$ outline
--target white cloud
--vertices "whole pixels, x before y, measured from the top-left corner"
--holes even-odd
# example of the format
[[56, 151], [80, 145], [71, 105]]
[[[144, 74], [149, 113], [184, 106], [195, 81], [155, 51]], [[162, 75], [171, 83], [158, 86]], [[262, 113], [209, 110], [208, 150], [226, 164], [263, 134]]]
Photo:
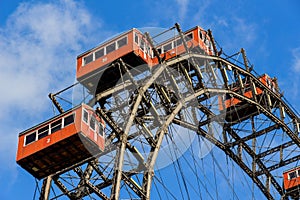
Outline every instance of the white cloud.
[[220, 16], [214, 15], [213, 18], [214, 19], [212, 23], [209, 27], [213, 30], [213, 35], [214, 33], [216, 41], [222, 41], [220, 44], [226, 52], [234, 52], [239, 51], [240, 48], [250, 49], [255, 44], [257, 49], [257, 32], [258, 28], [256, 23], [248, 20], [244, 18], [242, 18], [235, 16], [231, 17], [227, 16]]
[[189, 0], [176, 0], [177, 3], [179, 7], [179, 16], [180, 20], [184, 20], [185, 17], [187, 12]]
[[83, 5], [72, 0], [62, 0], [49, 3], [30, 2], [21, 4], [8, 19], [5, 27], [0, 28], [0, 58], [1, 62], [0, 67], [0, 90], [1, 94], [0, 103], [0, 118], [1, 122], [0, 141], [0, 160], [5, 160], [7, 165], [11, 165], [15, 162], [16, 140], [19, 131], [32, 125], [32, 121], [42, 121], [42, 114], [49, 111], [49, 102], [47, 94], [67, 86], [75, 80], [76, 58], [77, 54], [81, 53], [83, 46], [89, 39], [88, 35], [96, 27], [101, 25], [93, 23], [89, 12], [85, 9]]
[[228, 20], [222, 17], [216, 16], [214, 18], [216, 22], [217, 26], [228, 27], [229, 26], [227, 21]]
[[56, 4], [51, 3], [47, 4], [33, 4], [27, 3], [21, 4], [7, 22], [7, 27], [1, 31], [0, 40], [4, 42], [5, 49], [0, 50], [1, 67], [0, 82], [1, 80], [0, 88], [1, 94], [6, 98], [0, 98], [0, 103], [4, 108], [8, 109], [13, 106], [15, 108], [19, 106], [28, 110], [39, 110], [44, 106], [45, 96], [49, 91], [50, 88], [56, 88], [60, 83], [60, 81], [71, 82], [74, 78], [76, 55], [73, 53], [78, 50], [85, 38], [84, 32], [90, 25], [90, 17], [87, 11], [79, 8], [82, 7], [69, 0], [60, 1]]
[[189, 2], [196, 6], [193, 6], [196, 12], [190, 14], [188, 23], [195, 25], [196, 24], [207, 30], [207, 29], [211, 29], [216, 41], [222, 46], [223, 50], [227, 53], [234, 53], [238, 51], [242, 47], [246, 49], [250, 49], [255, 44], [257, 49], [257, 37], [259, 28], [257, 23], [243, 15], [240, 14], [242, 5], [240, 4], [236, 4], [236, 9], [233, 11], [228, 3], [218, 3], [219, 6], [216, 7], [214, 1], [201, 0], [196, 2]]
[[211, 21], [210, 18], [211, 17], [209, 12], [208, 12], [212, 2], [210, 1], [204, 0], [202, 0], [197, 3], [199, 4], [195, 6], [199, 9], [196, 10], [198, 11], [194, 13], [192, 17], [190, 17], [191, 19], [190, 23], [198, 25], [204, 28], [205, 29], [209, 28], [210, 26]]
[[292, 103], [293, 107], [295, 107], [298, 112], [299, 110], [299, 96], [299, 75], [297, 74], [300, 74], [300, 47], [299, 47], [291, 50], [291, 69], [289, 73], [288, 74], [288, 80], [294, 80], [287, 83], [283, 81], [281, 85], [282, 85], [285, 90], [285, 94], [287, 97]]
[[257, 32], [256, 34], [256, 29], [257, 29], [255, 24], [245, 20], [245, 19], [235, 17], [232, 24], [236, 24], [233, 26], [232, 26], [235, 36], [239, 37], [243, 42], [247, 44], [252, 43], [253, 43], [256, 38]]
[[292, 54], [293, 58], [292, 57], [293, 61], [293, 65], [292, 67], [295, 72], [300, 72], [300, 47], [298, 48], [296, 48], [292, 50]]

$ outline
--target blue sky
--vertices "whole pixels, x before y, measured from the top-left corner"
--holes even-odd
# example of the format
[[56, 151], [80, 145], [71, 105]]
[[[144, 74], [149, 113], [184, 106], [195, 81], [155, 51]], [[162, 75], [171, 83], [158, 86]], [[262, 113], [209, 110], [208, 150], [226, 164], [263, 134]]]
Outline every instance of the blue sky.
[[32, 199], [35, 181], [32, 177], [15, 164], [15, 157], [18, 133], [27, 128], [48, 118], [53, 115], [52, 108], [47, 96], [49, 92], [55, 92], [75, 82], [75, 72], [76, 56], [88, 49], [95, 46], [105, 39], [120, 32], [125, 31], [133, 27], [158, 27], [167, 28], [173, 26], [175, 22], [179, 22], [184, 30], [198, 25], [206, 29], [212, 29], [215, 38], [227, 54], [232, 54], [239, 51], [241, 47], [245, 48], [249, 59], [258, 73], [266, 73], [273, 77], [278, 77], [279, 87], [291, 104], [300, 112], [300, 92], [298, 88], [300, 71], [300, 2], [296, 0], [286, 1], [249, 1], [243, 0], [239, 1], [193, 0], [170, 0], [162, 1], [156, 0], [148, 1], [144, 0], [136, 1], [99, 1], [95, 0], [81, 1], [66, 0], [48, 1], [36, 1], [0, 0], [0, 84], [1, 97], [0, 102], [0, 164], [0, 199]]

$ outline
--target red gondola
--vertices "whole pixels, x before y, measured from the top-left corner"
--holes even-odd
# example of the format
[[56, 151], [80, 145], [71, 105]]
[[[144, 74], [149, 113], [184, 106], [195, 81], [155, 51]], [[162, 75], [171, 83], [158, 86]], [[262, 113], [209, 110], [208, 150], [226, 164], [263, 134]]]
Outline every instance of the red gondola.
[[[258, 112], [258, 111], [255, 105], [250, 105], [239, 99], [235, 97], [228, 94], [224, 94], [226, 95], [220, 95], [218, 98], [219, 109], [221, 112], [226, 111], [226, 120], [232, 122], [237, 122], [237, 120], [240, 120], [247, 119], [247, 117], [253, 114]], [[258, 78], [261, 82], [271, 90], [277, 94], [278, 94], [276, 79], [272, 79], [271, 77], [266, 74], [264, 74]], [[252, 88], [249, 81], [247, 81], [243, 80], [244, 87], [243, 92], [244, 90], [243, 96], [244, 96], [248, 98], [253, 98], [252, 89]], [[232, 91], [237, 92], [241, 89], [240, 88], [239, 84], [235, 83], [233, 83], [230, 87]], [[257, 98], [263, 94], [263, 88], [257, 87], [255, 87], [256, 93]], [[271, 97], [270, 100], [271, 102]]]
[[294, 199], [299, 199], [300, 197], [300, 166], [297, 167], [284, 172], [283, 175], [284, 182], [283, 180], [284, 186], [285, 191], [286, 189], [286, 194], [287, 196], [291, 196]]
[[[120, 74], [120, 68], [111, 64], [120, 58], [127, 64], [132, 67], [145, 64], [151, 67], [156, 65], [159, 63], [157, 57], [155, 57], [151, 46], [144, 35], [138, 29], [132, 29], [115, 37], [108, 41], [82, 54], [77, 57], [77, 64], [76, 77], [78, 81], [88, 89], [90, 93], [101, 92], [114, 86], [121, 77]], [[206, 31], [197, 26], [183, 33], [188, 47], [193, 52], [202, 53], [204, 54], [213, 55], [213, 48], [211, 40]], [[156, 47], [162, 59], [167, 60], [187, 52], [179, 35], [155, 46]]]
[[[222, 98], [219, 98], [219, 108], [221, 111], [225, 109], [223, 108], [227, 109], [234, 106], [239, 105], [241, 102], [242, 101], [234, 97], [230, 97], [229, 95], [225, 95], [224, 104], [225, 105], [223, 107]], [[277, 93], [276, 88], [276, 83], [274, 79], [270, 78], [267, 74], [263, 74], [263, 75], [259, 77], [259, 80], [270, 89], [274, 92]], [[245, 91], [243, 95], [248, 98], [252, 98], [253, 97], [250, 85], [249, 82], [247, 85], [247, 83], [243, 86], [245, 87]], [[263, 89], [258, 87], [256, 87], [256, 95], [260, 95], [263, 93]], [[237, 87], [232, 88], [233, 91], [237, 91], [241, 88]]]
[[[197, 26], [183, 33], [184, 39], [187, 45], [187, 46], [191, 52], [200, 53], [208, 55], [213, 55], [213, 48], [211, 40], [207, 32], [200, 27], [198, 26]], [[157, 49], [160, 54], [160, 57], [164, 59], [165, 60], [178, 56], [186, 52], [183, 42], [180, 36], [176, 36], [156, 46]], [[152, 62], [154, 66], [154, 64], [158, 64], [158, 61], [156, 57], [154, 57]]]
[[23, 168], [37, 178], [40, 179], [71, 166], [79, 162], [98, 154], [104, 150], [105, 137], [104, 132], [105, 125], [104, 121], [95, 114], [92, 108], [84, 104], [83, 104], [50, 119], [42, 123], [19, 134], [17, 157], [17, 163]]
[[[144, 64], [148, 64], [151, 65], [152, 59], [152, 52], [149, 44], [146, 39], [140, 31], [136, 29], [132, 29], [119, 35], [104, 43], [82, 54], [77, 57], [77, 65], [76, 76], [77, 80], [92, 92], [96, 90], [104, 90], [113, 87], [115, 83], [119, 80], [120, 76], [120, 68], [116, 68], [113, 66], [108, 67], [110, 64], [120, 58], [125, 62], [131, 66], [136, 66]], [[101, 88], [97, 86], [101, 84]]]

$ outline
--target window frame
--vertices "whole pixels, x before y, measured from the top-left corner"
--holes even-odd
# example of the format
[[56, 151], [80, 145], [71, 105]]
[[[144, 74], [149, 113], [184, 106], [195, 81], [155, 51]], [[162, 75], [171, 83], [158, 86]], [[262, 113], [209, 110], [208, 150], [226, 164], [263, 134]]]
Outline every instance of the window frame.
[[[116, 46], [117, 48], [116, 49], [122, 48], [123, 47], [127, 45], [128, 45], [128, 39], [127, 35], [121, 38], [116, 41]], [[121, 46], [119, 45], [119, 41], [123, 40], [124, 38], [126, 41], [126, 43]]]
[[[95, 60], [96, 60], [106, 55], [106, 51], [104, 50], [107, 48], [103, 47], [98, 49], [94, 52], [93, 52], [95, 55]], [[102, 55], [98, 57], [97, 57], [96, 53], [100, 52], [102, 50], [103, 51], [103, 55]]]
[[175, 40], [174, 43], [174, 48], [177, 47], [181, 46], [183, 43], [182, 39], [180, 38], [179, 38]]
[[104, 138], [104, 132], [105, 128], [103, 124], [99, 122], [98, 123], [98, 134], [99, 136]]
[[[50, 127], [51, 129], [50, 124], [48, 124], [48, 125], [41, 128], [37, 130], [37, 140], [39, 140], [50, 135], [49, 132], [50, 134]], [[40, 134], [39, 131], [47, 127], [47, 131], [46, 132], [46, 130], [41, 132]], [[47, 132], [47, 134], [48, 135], [43, 135], [45, 133]], [[41, 137], [41, 138], [38, 136], [42, 135], [44, 136]]]
[[[62, 129], [63, 127], [63, 123], [61, 122], [63, 122], [62, 118], [61, 118], [57, 120], [52, 122], [50, 125], [50, 134], [52, 134]], [[54, 124], [57, 123], [59, 123], [54, 126], [51, 126]], [[57, 128], [59, 124], [60, 126], [60, 127], [58, 130]], [[52, 133], [53, 128], [54, 130]], [[60, 123], [57, 122], [61, 121], [60, 122]]]
[[[172, 42], [165, 44], [163, 47], [163, 49], [164, 53], [165, 53], [173, 49], [173, 42]], [[169, 49], [165, 50], [165, 48], [167, 45]]]
[[162, 46], [156, 48], [158, 53], [158, 54], [162, 54], [163, 52]]
[[[83, 57], [83, 63], [82, 61], [83, 65], [84, 66], [94, 61], [95, 60], [94, 53], [95, 52], [91, 52], [91, 53]], [[91, 55], [92, 59], [90, 62], [86, 62], [85, 58], [86, 59], [88, 57], [90, 57]]]
[[[96, 129], [97, 120], [93, 115], [90, 117], [89, 124], [90, 129], [92, 129], [95, 133]], [[94, 123], [93, 127], [94, 125], [94, 129], [91, 125], [93, 119], [93, 125]]]
[[[135, 31], [134, 34], [134, 41], [139, 47], [139, 43], [140, 39], [137, 33]], [[137, 42], [136, 40], [137, 38]]]
[[198, 31], [199, 35], [199, 37], [203, 42], [203, 35], [202, 30], [200, 30]]
[[[105, 46], [105, 51], [107, 56], [110, 52], [111, 53], [117, 49], [116, 41], [113, 42]], [[109, 52], [107, 48], [110, 48], [111, 45], [111, 47], [114, 46], [114, 49], [113, 50], [109, 50]]]
[[[185, 35], [184, 36], [185, 41], [187, 42], [194, 39], [194, 35], [193, 32], [191, 32]], [[191, 35], [192, 37], [191, 38], [187, 36]]]
[[[38, 138], [37, 137], [37, 131], [33, 131], [35, 132], [31, 132], [25, 135], [24, 138], [24, 142], [23, 146], [26, 146], [35, 142], [35, 140], [36, 142]], [[26, 144], [26, 140], [27, 142], [26, 138], [30, 135], [33, 135], [34, 134], [35, 135], [35, 139], [32, 141]]]
[[[82, 121], [88, 125], [89, 125], [89, 113], [84, 107], [82, 110]], [[84, 115], [85, 111], [87, 114], [87, 121], [83, 120], [85, 119]]]
[[[75, 112], [68, 115], [63, 118], [63, 128], [68, 126], [74, 123], [75, 123], [75, 119], [76, 115], [75, 113]], [[65, 119], [71, 116], [72, 116], [73, 116], [73, 122], [69, 123], [66, 125], [65, 124]]]
[[145, 52], [146, 46], [146, 41], [142, 40], [144, 39], [142, 37], [140, 40], [139, 48], [144, 52]]
[[[293, 172], [289, 172], [288, 175], [288, 180], [291, 180], [297, 178], [297, 171], [291, 171]], [[296, 175], [293, 177], [291, 177], [291, 173], [292, 174]]]

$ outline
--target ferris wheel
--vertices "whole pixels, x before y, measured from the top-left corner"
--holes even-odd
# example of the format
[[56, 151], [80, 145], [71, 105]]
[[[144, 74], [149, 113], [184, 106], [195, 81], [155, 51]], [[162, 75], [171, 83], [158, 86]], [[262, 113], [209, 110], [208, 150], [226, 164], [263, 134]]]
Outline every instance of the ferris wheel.
[[300, 180], [299, 155], [300, 138], [299, 116], [284, 98], [275, 79], [266, 74], [257, 74], [248, 60], [244, 49], [232, 55], [225, 54], [215, 41], [211, 31], [207, 31], [198, 26], [183, 32], [178, 24], [166, 30], [158, 29], [143, 30], [132, 29], [121, 34], [78, 56], [76, 72], [78, 83], [49, 96], [60, 114], [19, 134], [17, 163], [37, 179], [37, 183], [33, 199], [298, 199]]

